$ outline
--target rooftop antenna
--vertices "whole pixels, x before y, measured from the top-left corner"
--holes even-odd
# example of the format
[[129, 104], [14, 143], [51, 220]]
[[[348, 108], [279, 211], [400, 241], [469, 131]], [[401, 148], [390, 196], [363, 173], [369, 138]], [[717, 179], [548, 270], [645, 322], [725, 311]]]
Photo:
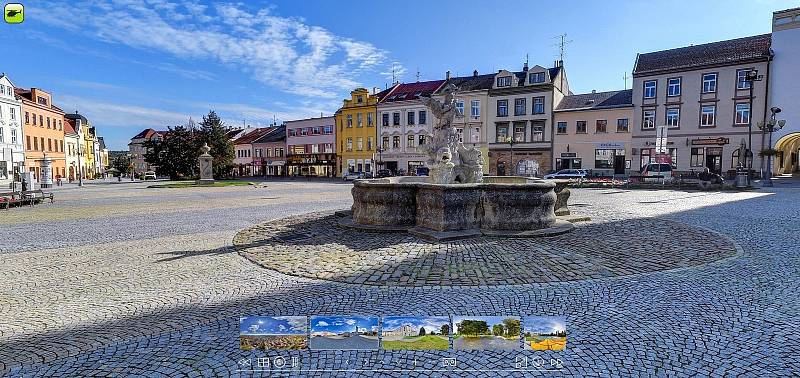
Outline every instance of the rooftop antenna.
[[624, 72], [623, 77], [622, 77], [624, 81], [624, 89], [627, 90], [627, 80], [629, 77], [627, 76], [627, 72]]
[[563, 62], [565, 53], [565, 49], [566, 45], [574, 41], [570, 40], [566, 40], [567, 34], [565, 33], [557, 36], [554, 38], [559, 38], [560, 40], [556, 45], [559, 49], [559, 59], [562, 63]]
[[396, 69], [394, 65], [392, 67], [392, 82], [393, 84], [396, 83]]
[[416, 81], [419, 82], [420, 80], [420, 72], [418, 67], [417, 66], [416, 75]]

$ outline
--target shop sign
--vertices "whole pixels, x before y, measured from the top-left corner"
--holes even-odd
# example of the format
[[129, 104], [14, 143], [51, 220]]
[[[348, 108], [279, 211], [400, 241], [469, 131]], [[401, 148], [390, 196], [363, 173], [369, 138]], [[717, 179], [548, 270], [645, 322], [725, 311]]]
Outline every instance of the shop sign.
[[693, 139], [691, 142], [692, 145], [724, 145], [729, 144], [729, 138], [720, 137], [718, 138], [711, 138]]
[[600, 143], [595, 143], [596, 149], [625, 149], [625, 143], [623, 142], [602, 142]]

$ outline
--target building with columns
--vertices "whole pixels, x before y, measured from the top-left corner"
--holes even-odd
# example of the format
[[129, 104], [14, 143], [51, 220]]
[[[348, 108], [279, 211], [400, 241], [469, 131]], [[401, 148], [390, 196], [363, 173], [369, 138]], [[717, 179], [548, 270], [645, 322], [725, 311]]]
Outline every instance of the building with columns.
[[13, 181], [20, 181], [19, 176], [15, 180], [15, 176], [24, 171], [25, 164], [25, 159], [24, 132], [21, 119], [22, 111], [22, 103], [17, 97], [14, 90], [14, 85], [5, 74], [0, 74], [0, 190], [11, 187]]
[[773, 13], [772, 36], [772, 42], [771, 47], [774, 54], [770, 69], [769, 82], [770, 93], [769, 107], [777, 107], [781, 109], [776, 118], [780, 120], [785, 120], [786, 124], [784, 128], [774, 133], [772, 146], [777, 152], [773, 160], [773, 174], [788, 174], [800, 172], [800, 165], [797, 160], [800, 155], [800, 101], [797, 96], [800, 92], [800, 8], [794, 8]]

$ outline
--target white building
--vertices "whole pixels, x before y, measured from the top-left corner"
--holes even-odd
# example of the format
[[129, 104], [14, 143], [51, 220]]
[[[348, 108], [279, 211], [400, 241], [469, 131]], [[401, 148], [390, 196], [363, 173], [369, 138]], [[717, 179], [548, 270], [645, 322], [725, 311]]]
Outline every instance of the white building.
[[14, 93], [14, 85], [5, 74], [0, 74], [0, 190], [9, 188], [14, 178], [14, 173], [23, 172], [25, 159], [23, 141], [23, 130], [21, 122], [21, 101], [17, 99]]
[[800, 65], [800, 8], [794, 8], [773, 13], [772, 39], [771, 48], [774, 53], [770, 68], [769, 99], [770, 107], [779, 107], [782, 111], [776, 115], [778, 120], [787, 120], [784, 128], [773, 135], [773, 146], [778, 152], [774, 159], [773, 170], [775, 174], [791, 173], [800, 171], [798, 160], [800, 153], [800, 101], [796, 98], [800, 92], [800, 77], [798, 69]]
[[418, 334], [410, 324], [405, 324], [401, 326], [391, 330], [382, 330], [382, 336], [387, 337], [398, 337], [415, 336]]

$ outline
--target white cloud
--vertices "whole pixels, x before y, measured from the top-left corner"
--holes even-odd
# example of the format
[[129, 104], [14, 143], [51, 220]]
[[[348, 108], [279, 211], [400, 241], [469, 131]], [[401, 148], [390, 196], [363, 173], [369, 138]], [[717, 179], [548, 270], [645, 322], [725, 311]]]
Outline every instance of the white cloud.
[[352, 325], [356, 324], [357, 321], [354, 319], [349, 319], [345, 320], [345, 322], [347, 325]]
[[329, 325], [330, 324], [324, 321], [318, 321], [318, 324], [317, 322], [316, 326], [321, 327], [325, 327]]
[[[69, 7], [43, 2], [30, 6], [29, 12], [34, 17], [50, 25], [79, 33], [88, 34], [100, 40], [114, 44], [121, 44], [145, 51], [166, 53], [182, 59], [212, 60], [248, 72], [257, 80], [291, 93], [312, 97], [339, 98], [341, 91], [349, 90], [358, 85], [357, 76], [361, 71], [372, 68], [384, 61], [387, 53], [369, 43], [335, 35], [324, 28], [305, 24], [302, 19], [273, 15], [269, 7], [252, 12], [237, 4], [218, 4], [211, 9], [191, 2], [151, 1], [149, 5], [123, 1], [100, 1], [73, 4]], [[81, 14], [81, 23], [65, 22], [73, 19], [75, 14]], [[159, 68], [176, 71], [180, 68], [167, 66]]]
[[394, 61], [390, 65], [386, 71], [379, 73], [383, 76], [388, 80], [393, 80], [402, 82], [403, 77], [407, 71], [405, 67], [399, 62]]
[[288, 328], [287, 327], [281, 324], [279, 326], [278, 324], [278, 328], [280, 331], [284, 331]]
[[67, 113], [71, 113], [77, 110], [86, 116], [93, 125], [100, 127], [101, 135], [104, 127], [127, 127], [133, 125], [163, 129], [167, 126], [187, 123], [190, 114], [186, 114], [158, 109], [138, 106], [104, 102], [71, 95], [60, 95], [58, 105]]
[[252, 333], [254, 333], [258, 331], [259, 327], [259, 325], [257, 324], [253, 324], [248, 327], [248, 330]]

